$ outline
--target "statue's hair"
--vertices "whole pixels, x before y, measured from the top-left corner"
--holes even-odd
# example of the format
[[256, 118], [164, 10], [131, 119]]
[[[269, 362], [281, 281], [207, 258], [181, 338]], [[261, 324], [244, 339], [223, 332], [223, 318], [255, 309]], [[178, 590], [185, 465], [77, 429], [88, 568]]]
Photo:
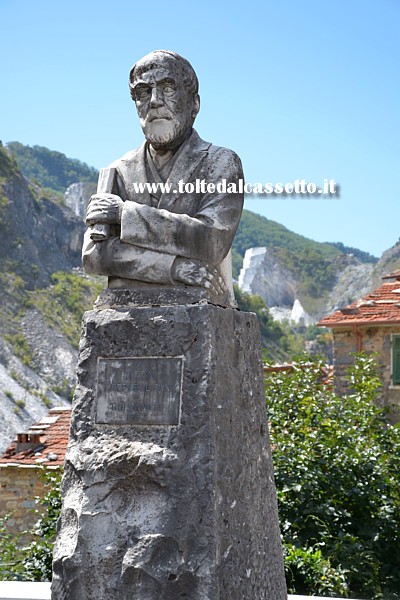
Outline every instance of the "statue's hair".
[[129, 82], [130, 94], [133, 100], [135, 100], [133, 90], [134, 80], [143, 72], [149, 69], [149, 66], [157, 64], [164, 55], [177, 61], [183, 74], [184, 80], [184, 84], [189, 93], [196, 94], [198, 93], [199, 84], [197, 76], [189, 61], [177, 53], [169, 50], [156, 50], [147, 55], [134, 64], [129, 75]]

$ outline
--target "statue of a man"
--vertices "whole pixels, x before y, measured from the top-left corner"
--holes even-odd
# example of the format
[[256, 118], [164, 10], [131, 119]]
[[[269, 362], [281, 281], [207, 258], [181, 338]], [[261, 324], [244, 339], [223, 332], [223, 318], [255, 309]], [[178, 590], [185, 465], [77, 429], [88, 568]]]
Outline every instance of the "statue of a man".
[[[218, 303], [234, 305], [232, 285], [230, 248], [240, 219], [243, 203], [239, 182], [243, 177], [240, 159], [233, 151], [204, 142], [192, 127], [200, 107], [197, 77], [189, 62], [178, 54], [170, 51], [156, 50], [138, 61], [130, 71], [130, 92], [135, 103], [146, 140], [141, 147], [128, 153], [104, 170], [100, 177], [98, 192], [90, 199], [86, 221], [88, 226], [83, 247], [83, 262], [86, 272], [109, 276], [109, 287], [141, 287], [156, 284], [205, 287]], [[100, 242], [94, 231], [99, 226], [107, 226], [109, 231]]]

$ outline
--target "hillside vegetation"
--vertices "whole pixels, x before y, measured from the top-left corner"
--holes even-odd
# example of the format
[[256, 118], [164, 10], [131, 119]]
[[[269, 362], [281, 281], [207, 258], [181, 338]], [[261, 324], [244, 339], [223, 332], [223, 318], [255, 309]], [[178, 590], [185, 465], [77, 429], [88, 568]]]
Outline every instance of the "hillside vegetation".
[[370, 263], [374, 264], [378, 262], [378, 258], [369, 253], [356, 248], [344, 245], [342, 242], [327, 242], [328, 244], [333, 246], [338, 249], [342, 252], [346, 254], [352, 254], [362, 262], [365, 263]]
[[336, 271], [335, 260], [344, 254], [341, 250], [328, 243], [319, 243], [291, 231], [282, 225], [244, 209], [240, 224], [233, 244], [234, 256], [234, 276], [237, 278], [246, 249], [253, 247], [267, 247], [272, 255], [279, 261], [283, 268], [289, 270], [296, 280], [300, 281], [299, 295], [305, 305], [309, 298], [318, 298], [324, 295], [334, 284]]
[[[29, 185], [21, 174], [15, 157], [6, 149], [0, 146], [0, 321], [3, 331], [11, 340], [18, 321], [27, 309], [34, 308], [38, 310], [49, 324], [62, 330], [68, 339], [77, 347], [79, 335], [79, 324], [82, 313], [92, 302], [94, 294], [98, 293], [100, 283], [96, 280], [85, 276], [75, 269], [80, 267], [81, 242], [84, 229], [83, 223], [68, 211], [59, 205], [57, 197], [52, 198], [51, 194], [43, 194], [41, 187]], [[78, 333], [72, 331], [78, 323]], [[13, 337], [21, 339], [21, 333]]]
[[7, 147], [16, 159], [24, 176], [33, 181], [36, 181], [40, 186], [54, 190], [63, 193], [70, 184], [78, 182], [97, 182], [98, 172], [94, 167], [90, 167], [86, 164], [76, 159], [72, 159], [68, 158], [63, 154], [38, 145], [31, 147], [14, 141], [7, 144]]
[[261, 340], [264, 358], [268, 360], [277, 361], [285, 361], [293, 358], [303, 351], [303, 339], [295, 335], [287, 323], [279, 323], [273, 320], [268, 308], [264, 301], [260, 296], [243, 292], [235, 284], [234, 289], [239, 309], [248, 312], [253, 312], [257, 315], [260, 326]]
[[81, 318], [84, 311], [91, 308], [95, 297], [105, 282], [85, 275], [81, 270], [81, 249], [84, 223], [60, 203], [57, 193], [29, 182], [22, 174], [15, 158], [5, 147], [0, 147], [0, 450], [4, 449], [17, 431], [23, 431], [47, 413], [49, 407], [65, 404], [71, 396], [75, 383], [75, 369]]
[[327, 243], [319, 243], [291, 231], [282, 225], [265, 217], [258, 215], [245, 209], [234, 241], [234, 249], [243, 257], [246, 250], [251, 247], [262, 246], [268, 245], [270, 247], [284, 248], [291, 253], [302, 254], [305, 250], [309, 253], [315, 252], [321, 257], [327, 259], [331, 259], [343, 253], [340, 250]]
[[352, 262], [359, 264], [376, 262], [378, 260], [368, 253], [345, 246], [339, 242], [331, 243], [324, 243], [316, 242], [289, 230], [286, 227], [264, 217], [244, 210], [242, 218], [233, 245], [233, 263], [234, 277], [238, 277], [241, 265], [246, 249], [253, 247], [267, 247], [270, 264], [279, 265], [283, 280], [289, 277], [296, 289], [296, 297], [300, 300], [303, 307], [311, 314], [315, 314], [321, 311], [334, 287], [337, 282], [338, 275]]

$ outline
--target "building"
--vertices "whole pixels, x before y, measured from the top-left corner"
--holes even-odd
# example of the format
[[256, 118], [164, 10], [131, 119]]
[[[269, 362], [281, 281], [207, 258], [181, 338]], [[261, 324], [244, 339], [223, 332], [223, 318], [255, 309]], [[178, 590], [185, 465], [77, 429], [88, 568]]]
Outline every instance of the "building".
[[33, 425], [27, 433], [20, 433], [0, 458], [0, 517], [11, 514], [8, 524], [11, 531], [17, 534], [31, 527], [37, 519], [37, 515], [30, 510], [36, 507], [35, 497], [43, 495], [44, 490], [42, 480], [39, 475], [39, 468], [43, 466], [50, 469], [58, 468], [63, 465], [68, 441], [71, 408], [59, 407], [50, 409], [49, 414], [38, 423]]
[[363, 351], [370, 353], [376, 353], [376, 359], [379, 366], [379, 376], [383, 384], [380, 400], [383, 406], [391, 406], [391, 416], [394, 421], [400, 421], [400, 269], [382, 277], [385, 283], [363, 298], [336, 312], [320, 321], [317, 325], [332, 328], [334, 338], [334, 359], [336, 386], [338, 393], [345, 393], [347, 389], [347, 383], [345, 377], [347, 369], [354, 360], [353, 353]]

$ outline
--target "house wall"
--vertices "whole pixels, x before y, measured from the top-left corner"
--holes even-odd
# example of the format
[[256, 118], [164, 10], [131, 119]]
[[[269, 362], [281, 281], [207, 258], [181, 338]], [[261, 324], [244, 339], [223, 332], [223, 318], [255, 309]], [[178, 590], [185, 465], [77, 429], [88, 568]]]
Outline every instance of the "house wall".
[[348, 393], [348, 384], [345, 380], [346, 370], [354, 361], [354, 357], [351, 353], [356, 352], [361, 349], [369, 354], [373, 352], [377, 354], [376, 360], [378, 364], [378, 373], [383, 385], [379, 401], [382, 406], [391, 406], [391, 420], [400, 422], [400, 386], [392, 386], [391, 375], [391, 364], [392, 358], [391, 353], [392, 343], [391, 338], [392, 334], [400, 334], [400, 325], [398, 326], [382, 326], [350, 328], [335, 328], [333, 332], [334, 342], [335, 386], [338, 394]]
[[35, 502], [35, 496], [42, 496], [44, 492], [43, 482], [38, 478], [37, 467], [8, 466], [0, 465], [0, 517], [3, 517], [9, 513], [13, 514], [7, 522], [7, 529], [15, 535], [31, 527], [38, 519], [38, 515], [32, 512], [30, 509], [38, 508]]

